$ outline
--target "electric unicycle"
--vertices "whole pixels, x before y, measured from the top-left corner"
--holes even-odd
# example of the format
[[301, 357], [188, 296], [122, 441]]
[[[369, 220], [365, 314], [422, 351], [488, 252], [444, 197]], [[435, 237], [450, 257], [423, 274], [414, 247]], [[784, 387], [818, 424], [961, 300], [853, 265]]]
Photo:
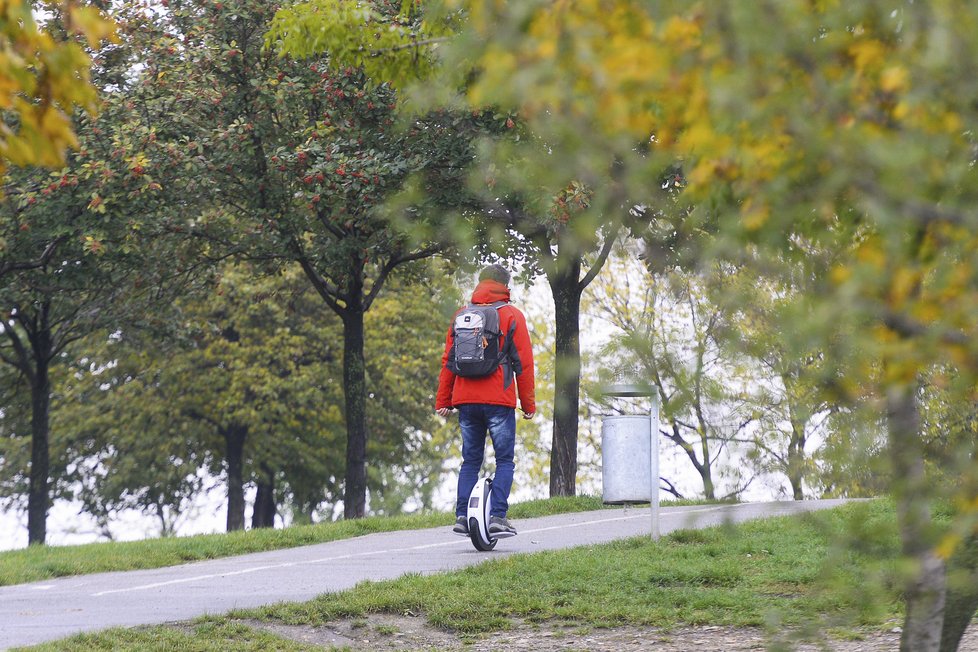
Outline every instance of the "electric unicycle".
[[488, 530], [490, 516], [492, 477], [485, 477], [474, 486], [469, 498], [467, 510], [467, 519], [469, 536], [475, 548], [480, 551], [491, 551], [499, 539], [514, 536], [514, 533], [496, 533], [491, 536]]

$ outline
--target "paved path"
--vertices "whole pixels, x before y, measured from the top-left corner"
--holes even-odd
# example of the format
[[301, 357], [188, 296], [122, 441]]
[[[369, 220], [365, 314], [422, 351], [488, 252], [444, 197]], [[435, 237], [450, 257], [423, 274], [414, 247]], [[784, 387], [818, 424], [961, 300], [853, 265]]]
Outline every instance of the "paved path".
[[[520, 536], [499, 541], [494, 552], [477, 552], [468, 540], [452, 534], [448, 526], [435, 529], [372, 534], [353, 539], [157, 569], [89, 575], [0, 588], [0, 649], [58, 639], [75, 633], [112, 627], [162, 623], [285, 601], [305, 601], [323, 593], [347, 589], [362, 581], [390, 579], [409, 573], [427, 574], [461, 568], [502, 556], [573, 547], [650, 534], [651, 524], [649, 508], [619, 508], [515, 521]], [[665, 507], [660, 510], [660, 528], [662, 535], [677, 529], [707, 527], [723, 523], [837, 507], [845, 501], [825, 500], [820, 501], [753, 503], [719, 506]]]

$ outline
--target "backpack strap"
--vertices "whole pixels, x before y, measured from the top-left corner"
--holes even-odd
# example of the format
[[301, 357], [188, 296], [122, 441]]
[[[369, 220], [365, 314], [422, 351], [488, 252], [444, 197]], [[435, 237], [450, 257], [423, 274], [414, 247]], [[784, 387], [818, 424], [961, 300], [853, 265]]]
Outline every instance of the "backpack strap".
[[504, 390], [507, 390], [512, 383], [514, 377], [519, 375], [522, 371], [521, 362], [518, 356], [513, 355], [515, 346], [514, 339], [516, 324], [515, 320], [511, 323], [504, 339], [504, 344], [500, 352], [501, 359], [501, 364], [504, 374]]
[[[503, 369], [504, 381], [504, 390], [508, 389], [515, 377], [522, 373], [522, 366], [521, 361], [515, 350], [515, 336], [516, 322], [514, 319], [510, 324], [508, 331], [505, 334], [503, 344], [499, 351], [500, 363]], [[490, 304], [496, 307], [498, 313], [499, 308], [511, 304], [505, 301], [501, 301]]]

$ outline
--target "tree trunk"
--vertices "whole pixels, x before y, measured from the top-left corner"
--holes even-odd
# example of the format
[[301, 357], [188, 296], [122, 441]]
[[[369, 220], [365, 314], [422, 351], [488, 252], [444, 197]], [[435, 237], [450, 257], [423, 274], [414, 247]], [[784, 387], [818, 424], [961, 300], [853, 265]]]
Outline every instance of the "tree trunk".
[[804, 430], [804, 424], [797, 424], [792, 421], [792, 432], [787, 453], [787, 474], [792, 490], [794, 500], [798, 501], [803, 500], [804, 454], [805, 439]]
[[[713, 500], [715, 497], [715, 491], [712, 479], [712, 473], [709, 463], [708, 450], [708, 446], [703, 447], [707, 456], [705, 456], [706, 463], [701, 463], [697, 457], [695, 449], [693, 445], [684, 439], [681, 433], [679, 424], [673, 419], [671, 426], [672, 430], [671, 434], [667, 431], [662, 432], [683, 451], [696, 471], [700, 475], [704, 490], [704, 497], [708, 500]], [[697, 430], [697, 436], [702, 437]], [[660, 388], [660, 395], [664, 394]]]
[[50, 409], [51, 386], [49, 368], [49, 346], [44, 345], [50, 341], [47, 333], [39, 335], [41, 347], [47, 351], [35, 351], [36, 367], [31, 389], [32, 415], [31, 465], [30, 470], [28, 502], [28, 545], [45, 544], [46, 534], [46, 520], [50, 504], [49, 487], [50, 460], [49, 455]]
[[698, 469], [704, 488], [704, 498], [707, 500], [716, 500], [715, 485], [712, 476], [712, 464], [709, 445], [709, 440], [705, 430], [706, 426], [701, 424], [702, 429], [699, 433], [701, 446], [702, 464]]
[[243, 453], [248, 427], [240, 424], [234, 424], [222, 431], [226, 442], [227, 486], [227, 531], [243, 530], [245, 522], [245, 506], [243, 484]]
[[252, 528], [273, 528], [276, 511], [276, 506], [274, 492], [274, 473], [263, 464], [262, 469], [264, 475], [257, 481], [257, 490], [253, 509]]
[[[803, 500], [803, 482], [805, 475], [805, 449], [807, 441], [806, 427], [812, 417], [807, 409], [794, 404], [789, 404], [789, 417], [791, 432], [787, 453], [787, 467], [786, 471], [792, 490], [794, 500]], [[783, 374], [782, 379], [786, 388], [790, 388], [797, 377], [793, 374]]]
[[367, 439], [366, 416], [366, 392], [364, 350], [364, 313], [357, 307], [352, 307], [343, 313], [344, 340], [343, 375], [346, 413], [347, 439], [346, 470], [344, 496], [344, 519], [363, 518], [366, 512], [366, 453]]
[[890, 387], [886, 397], [890, 453], [894, 472], [893, 492], [896, 505], [903, 556], [916, 563], [916, 574], [905, 587], [906, 613], [900, 648], [901, 652], [938, 652], [940, 645], [945, 605], [946, 569], [944, 561], [933, 552], [934, 545], [924, 465], [924, 458], [915, 383]]
[[710, 426], [704, 414], [703, 383], [705, 376], [705, 353], [710, 331], [709, 327], [698, 344], [694, 379], [693, 408], [695, 412], [702, 464], [696, 468], [700, 473], [704, 489], [704, 496], [706, 500], [716, 500], [715, 485], [712, 476], [712, 469], [713, 459], [710, 448]]
[[580, 380], [580, 328], [579, 321], [581, 290], [579, 284], [581, 264], [578, 259], [564, 268], [548, 274], [555, 305], [555, 350], [554, 413], [550, 477], [550, 496], [573, 496], [576, 492], [579, 392]]
[[940, 647], [940, 652], [953, 652], [957, 650], [964, 632], [972, 621], [978, 607], [978, 536], [972, 536], [962, 543], [959, 549], [949, 561], [948, 584]]
[[53, 343], [49, 320], [50, 302], [45, 301], [39, 308], [35, 324], [36, 328], [29, 337], [33, 356], [34, 371], [28, 375], [31, 381], [31, 402], [32, 406], [31, 427], [31, 461], [28, 498], [28, 545], [46, 543], [46, 521], [50, 503], [50, 455], [49, 451], [51, 383], [50, 378], [50, 364], [53, 352]]

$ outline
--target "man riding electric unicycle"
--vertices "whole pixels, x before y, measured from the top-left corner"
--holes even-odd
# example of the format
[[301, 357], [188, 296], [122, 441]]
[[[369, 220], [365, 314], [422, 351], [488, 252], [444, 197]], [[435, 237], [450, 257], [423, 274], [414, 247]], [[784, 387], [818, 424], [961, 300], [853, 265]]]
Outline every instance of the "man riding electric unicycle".
[[[530, 339], [524, 315], [510, 303], [509, 272], [501, 265], [491, 265], [482, 270], [470, 303], [456, 313], [448, 330], [435, 407], [438, 414], [444, 417], [457, 408], [462, 437], [462, 464], [459, 474], [454, 533], [471, 538], [477, 550], [492, 550], [497, 539], [516, 535], [516, 530], [507, 518], [509, 496], [513, 480], [517, 397], [524, 419], [532, 419], [536, 411], [534, 392], [534, 365]], [[496, 467], [495, 477], [478, 480], [484, 458], [487, 433], [493, 443]]]

